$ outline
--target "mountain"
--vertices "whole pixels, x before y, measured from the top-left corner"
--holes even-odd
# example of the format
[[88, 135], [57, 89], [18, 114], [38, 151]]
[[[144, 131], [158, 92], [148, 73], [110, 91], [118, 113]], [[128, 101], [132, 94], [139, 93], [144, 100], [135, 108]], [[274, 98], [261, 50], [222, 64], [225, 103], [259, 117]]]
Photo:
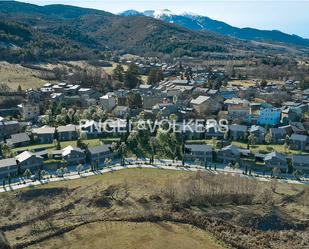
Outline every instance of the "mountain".
[[[135, 14], [136, 15], [141, 16], [142, 15], [152, 17], [167, 22], [179, 25], [188, 29], [196, 31], [210, 31], [218, 33], [223, 35], [227, 35], [233, 37], [246, 40], [259, 41], [273, 42], [278, 43], [283, 43], [300, 46], [309, 46], [309, 39], [302, 38], [296, 35], [290, 35], [277, 30], [262, 30], [251, 28], [239, 28], [235, 27], [223, 22], [211, 19], [211, 18], [203, 16], [189, 13], [176, 14], [169, 10], [165, 9], [163, 10], [148, 10], [144, 12], [131, 11], [131, 16]], [[125, 12], [119, 14], [123, 16]]]
[[123, 53], [133, 53], [143, 55], [149, 55], [172, 54], [176, 56], [186, 55], [191, 56], [199, 56], [205, 53], [220, 53], [225, 54], [237, 50], [247, 49], [246, 44], [231, 38], [227, 38], [212, 32], [195, 32], [191, 30], [143, 15], [137, 17], [135, 12], [128, 11], [126, 17], [111, 14], [103, 11], [64, 5], [52, 5], [42, 6], [12, 1], [0, 1], [0, 59], [21, 61], [49, 59], [87, 59], [102, 55], [107, 51]]
[[296, 53], [305, 53], [302, 49], [296, 49], [285, 46], [275, 46], [264, 43], [259, 44], [226, 36], [207, 30], [201, 31], [187, 28], [171, 23], [174, 21], [161, 21], [161, 17], [174, 18], [175, 15], [168, 10], [158, 11], [148, 11], [140, 15], [133, 11], [128, 11], [122, 16], [112, 14], [104, 11], [65, 5], [51, 5], [41, 6], [13, 1], [0, 1], [0, 60], [5, 60], [17, 62], [28, 61], [57, 60], [103, 59], [112, 54], [120, 54], [129, 53], [146, 56], [154, 56], [171, 55], [175, 57], [188, 56], [209, 59], [247, 58], [258, 55], [268, 55], [269, 53], [280, 54], [292, 51]]

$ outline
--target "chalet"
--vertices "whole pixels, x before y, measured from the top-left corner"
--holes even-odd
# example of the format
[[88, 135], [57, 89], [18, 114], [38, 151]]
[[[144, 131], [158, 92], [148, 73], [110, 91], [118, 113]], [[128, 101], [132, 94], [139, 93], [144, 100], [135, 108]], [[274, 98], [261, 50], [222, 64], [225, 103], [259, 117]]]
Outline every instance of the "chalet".
[[241, 149], [234, 145], [230, 145], [223, 148], [217, 152], [217, 158], [218, 162], [226, 164], [227, 163], [240, 161], [240, 157], [243, 156], [249, 156], [250, 154], [250, 150]]
[[202, 144], [194, 144], [188, 145], [189, 144], [185, 145], [185, 152], [184, 154], [185, 160], [191, 161], [195, 161], [197, 159], [203, 162], [212, 162], [212, 148], [210, 145]]
[[16, 134], [16, 133], [20, 132], [21, 128], [19, 122], [15, 121], [7, 121], [3, 120], [1, 121], [0, 122], [0, 141], [5, 139], [12, 135], [12, 134]]
[[26, 133], [19, 133], [17, 134], [12, 134], [10, 139], [7, 139], [6, 142], [9, 146], [14, 147], [26, 146], [30, 144], [31, 142], [31, 140], [28, 134]]
[[298, 170], [305, 173], [309, 173], [309, 155], [293, 155], [292, 158], [292, 165], [294, 170]]
[[263, 143], [265, 138], [266, 133], [266, 129], [260, 126], [259, 126], [254, 125], [249, 128], [249, 132], [250, 134], [254, 134], [257, 139], [258, 143]]
[[200, 96], [195, 99], [193, 99], [190, 103], [197, 113], [202, 114], [211, 114], [217, 112], [221, 109], [221, 107], [220, 103], [219, 103], [212, 98], [208, 96]]
[[102, 133], [101, 129], [100, 128], [98, 123], [92, 120], [88, 120], [79, 126], [79, 130], [80, 134], [85, 134], [87, 138], [95, 138], [101, 135]]
[[10, 159], [6, 159], [0, 160], [0, 179], [3, 179], [9, 177], [7, 176], [12, 176], [17, 175], [18, 171], [17, 162], [15, 158], [8, 158]]
[[234, 124], [229, 126], [230, 137], [231, 139], [236, 141], [245, 140], [247, 136], [248, 129], [247, 126], [240, 125]]
[[296, 150], [300, 150], [305, 151], [308, 144], [309, 138], [308, 136], [304, 135], [292, 134], [290, 138], [290, 148]]
[[279, 144], [283, 144], [287, 135], [287, 133], [285, 129], [275, 128], [270, 128], [270, 132], [272, 139], [272, 143]]
[[84, 164], [85, 162], [86, 156], [85, 151], [77, 147], [69, 146], [61, 150], [62, 159], [65, 161], [68, 166], [75, 166], [79, 164]]
[[65, 141], [76, 140], [78, 138], [77, 127], [74, 125], [70, 125], [72, 124], [64, 126], [59, 126], [57, 129], [58, 137], [59, 141]]
[[281, 170], [282, 171], [287, 172], [288, 168], [288, 165], [286, 156], [280, 153], [276, 152], [271, 152], [265, 156], [264, 161], [266, 167], [272, 169], [277, 168]]
[[111, 149], [111, 145], [101, 145], [99, 146], [93, 147], [88, 149], [89, 158], [91, 163], [93, 164], [100, 165], [104, 163], [106, 159], [113, 159], [117, 154], [116, 152], [112, 152]]
[[39, 143], [44, 144], [48, 144], [53, 142], [55, 138], [55, 130], [57, 130], [53, 127], [44, 126], [42, 127], [33, 129], [32, 132], [36, 141]]
[[15, 157], [17, 162], [18, 167], [21, 172], [25, 171], [26, 169], [30, 169], [32, 172], [41, 169], [43, 166], [43, 159], [40, 157], [31, 152], [27, 151], [24, 152], [20, 154]]

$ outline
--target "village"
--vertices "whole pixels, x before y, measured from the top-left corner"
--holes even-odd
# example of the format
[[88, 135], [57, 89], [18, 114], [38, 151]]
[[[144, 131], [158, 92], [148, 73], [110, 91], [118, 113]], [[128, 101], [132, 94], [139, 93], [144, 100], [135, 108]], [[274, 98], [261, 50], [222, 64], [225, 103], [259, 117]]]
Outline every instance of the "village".
[[[80, 84], [65, 81], [47, 83], [37, 89], [19, 90], [18, 94], [24, 97], [21, 104], [0, 110], [0, 139], [1, 143], [0, 158], [0, 177], [4, 185], [19, 177], [40, 179], [50, 174], [63, 175], [73, 170], [77, 172], [98, 170], [118, 162], [124, 165], [127, 158], [149, 158], [149, 164], [154, 164], [154, 158], [162, 159], [181, 160], [183, 166], [189, 163], [212, 169], [222, 166], [227, 166], [241, 170], [245, 174], [267, 174], [273, 177], [288, 177], [298, 180], [309, 175], [309, 89], [304, 89], [302, 82], [295, 80], [270, 81], [263, 79], [249, 79], [242, 76], [228, 75], [225, 70], [196, 67], [181, 64], [157, 63], [143, 60], [135, 61], [124, 60], [114, 68], [108, 82], [120, 83], [111, 91], [100, 90], [96, 87], [85, 87]], [[128, 130], [128, 124], [132, 122], [134, 126], [142, 120], [169, 120], [183, 128], [181, 133], [164, 135], [160, 129], [151, 132], [147, 131]], [[184, 120], [201, 120], [205, 127], [203, 132], [183, 127]], [[219, 129], [219, 124], [206, 120], [224, 120], [229, 126], [225, 132]], [[109, 128], [109, 131], [103, 130], [99, 124]], [[149, 78], [143, 81], [140, 76]], [[125, 75], [129, 70], [132, 75]]]

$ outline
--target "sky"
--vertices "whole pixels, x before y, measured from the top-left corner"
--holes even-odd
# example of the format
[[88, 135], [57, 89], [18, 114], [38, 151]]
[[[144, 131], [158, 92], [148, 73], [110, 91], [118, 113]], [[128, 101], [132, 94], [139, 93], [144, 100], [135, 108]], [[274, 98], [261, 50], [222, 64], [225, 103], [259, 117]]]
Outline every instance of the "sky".
[[169, 0], [165, 1], [159, 0], [101, 0], [97, 1], [89, 0], [82, 0], [78, 1], [72, 0], [26, 0], [22, 1], [40, 5], [55, 4], [65, 4], [99, 9], [114, 13], [118, 13], [125, 10], [134, 9], [138, 11], [164, 9], [168, 9], [174, 12], [190, 12], [210, 17], [211, 18], [222, 21], [237, 27], [250, 27], [269, 30], [279, 30], [291, 34], [296, 34], [309, 39], [309, 0], [246, 0], [193, 0], [189, 1], [181, 0]]

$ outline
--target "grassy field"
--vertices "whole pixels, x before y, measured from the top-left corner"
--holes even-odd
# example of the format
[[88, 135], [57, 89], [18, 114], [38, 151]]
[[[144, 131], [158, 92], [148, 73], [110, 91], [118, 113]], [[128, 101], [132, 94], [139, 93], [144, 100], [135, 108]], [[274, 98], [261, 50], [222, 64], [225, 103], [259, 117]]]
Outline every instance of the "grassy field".
[[206, 232], [200, 229], [196, 229], [189, 225], [164, 222], [156, 223], [144, 222], [146, 223], [120, 222], [108, 222], [104, 223], [96, 223], [84, 226], [66, 234], [62, 237], [53, 239], [28, 248], [36, 249], [41, 248], [52, 249], [56, 249], [60, 248], [65, 249], [73, 249], [78, 247], [80, 248], [103, 249], [121, 249], [125, 248], [146, 249], [159, 249], [163, 248], [168, 249], [175, 249], [173, 248], [186, 249], [192, 248], [199, 249], [223, 249], [224, 247], [219, 244]]
[[[13, 246], [27, 245], [31, 248], [81, 248], [85, 249], [92, 248], [150, 248], [206, 248], [213, 249], [238, 247], [247, 248], [285, 248], [294, 249], [305, 248], [308, 235], [306, 222], [309, 218], [309, 186], [262, 182], [237, 176], [208, 174], [204, 173], [154, 169], [130, 169], [68, 181], [63, 181], [7, 193], [0, 194], [0, 230], [4, 231], [7, 238]], [[237, 199], [238, 197], [244, 195], [245, 199]], [[227, 197], [236, 193], [239, 195]], [[267, 231], [274, 228], [272, 232]]]
[[8, 85], [12, 90], [17, 90], [17, 89], [19, 85], [21, 86], [23, 90], [25, 90], [29, 88], [33, 88], [35, 89], [41, 87], [46, 81], [38, 78], [38, 72], [21, 66], [17, 64], [10, 64], [6, 62], [0, 62], [0, 83], [4, 83]]

